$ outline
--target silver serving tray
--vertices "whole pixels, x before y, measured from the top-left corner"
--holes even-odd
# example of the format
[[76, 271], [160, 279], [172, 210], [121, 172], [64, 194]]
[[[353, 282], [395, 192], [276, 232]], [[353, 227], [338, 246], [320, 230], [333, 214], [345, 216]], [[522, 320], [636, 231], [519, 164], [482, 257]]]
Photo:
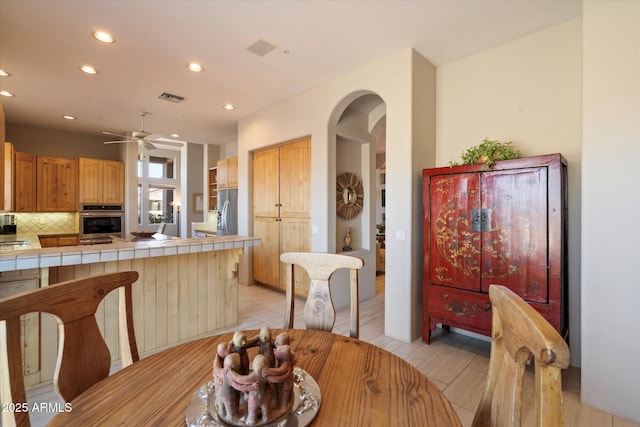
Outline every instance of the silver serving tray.
[[[314, 378], [301, 368], [294, 367], [294, 402], [289, 413], [270, 423], [261, 426], [268, 427], [303, 427], [309, 425], [318, 412], [321, 401], [321, 395], [319, 387]], [[218, 426], [226, 427], [231, 426], [219, 418], [215, 410], [210, 408], [215, 408], [214, 380], [212, 379], [200, 387], [194, 394], [187, 408], [186, 415], [186, 424], [191, 427]]]

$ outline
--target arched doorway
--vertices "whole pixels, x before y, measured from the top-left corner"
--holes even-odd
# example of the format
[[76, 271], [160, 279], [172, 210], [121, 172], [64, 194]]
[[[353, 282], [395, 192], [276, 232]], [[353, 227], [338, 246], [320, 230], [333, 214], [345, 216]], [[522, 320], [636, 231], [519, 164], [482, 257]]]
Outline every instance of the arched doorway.
[[[363, 258], [368, 271], [364, 272], [366, 280], [361, 280], [360, 300], [364, 300], [377, 296], [384, 299], [386, 249], [384, 239], [384, 230], [386, 203], [385, 185], [386, 177], [386, 104], [379, 95], [369, 92], [362, 92], [345, 97], [334, 111], [329, 137], [330, 141], [335, 137], [335, 166], [336, 178], [345, 173], [354, 174], [360, 179], [364, 190], [363, 210], [354, 218], [343, 218], [335, 211], [335, 253], [343, 252], [345, 232], [350, 229], [352, 251], [349, 253]], [[335, 206], [338, 194], [330, 194], [329, 206]]]

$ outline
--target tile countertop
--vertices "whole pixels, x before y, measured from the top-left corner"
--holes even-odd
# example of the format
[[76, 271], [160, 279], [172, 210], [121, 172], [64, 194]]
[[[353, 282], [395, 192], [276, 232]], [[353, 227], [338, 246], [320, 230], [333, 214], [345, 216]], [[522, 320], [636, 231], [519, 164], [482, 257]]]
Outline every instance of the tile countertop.
[[[218, 236], [194, 238], [148, 239], [133, 241], [122, 241], [106, 244], [72, 246], [45, 248], [41, 248], [37, 235], [18, 235], [0, 235], [0, 272], [37, 268], [42, 268], [69, 265], [88, 264], [121, 260], [173, 255], [251, 247], [260, 245], [260, 239], [249, 236]], [[27, 240], [28, 244], [3, 246], [2, 242]]]

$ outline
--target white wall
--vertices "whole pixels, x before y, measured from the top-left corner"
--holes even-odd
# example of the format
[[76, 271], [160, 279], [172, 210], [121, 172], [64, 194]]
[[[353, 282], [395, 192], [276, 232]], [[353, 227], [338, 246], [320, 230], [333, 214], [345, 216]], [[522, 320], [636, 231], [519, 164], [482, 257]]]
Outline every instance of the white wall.
[[236, 142], [231, 142], [233, 143], [228, 143], [219, 147], [219, 159], [225, 159], [237, 156], [238, 154], [238, 143]]
[[638, 218], [640, 210], [640, 83], [640, 1], [584, 1], [583, 8], [584, 70], [583, 79], [583, 137], [582, 260], [582, 364], [581, 395], [583, 403], [640, 423], [640, 400], [637, 393], [640, 380], [640, 275], [637, 270], [640, 259], [640, 228]]
[[[411, 262], [413, 253], [422, 250], [411, 228], [414, 203], [412, 199], [419, 168], [431, 166], [426, 159], [413, 159], [412, 123], [421, 117], [414, 117], [412, 86], [413, 66], [415, 58], [413, 50], [408, 49], [333, 81], [275, 105], [239, 122], [238, 152], [239, 158], [239, 234], [251, 234], [250, 151], [307, 135], [312, 135], [312, 166], [311, 170], [312, 196], [311, 217], [313, 227], [317, 227], [317, 233], [312, 234], [311, 246], [313, 251], [331, 252], [336, 246], [335, 203], [328, 202], [335, 200], [335, 129], [329, 128], [353, 100], [365, 93], [377, 93], [387, 106], [387, 141], [393, 141], [394, 147], [387, 152], [387, 276], [393, 278], [393, 292], [387, 292], [385, 308], [385, 334], [407, 341], [414, 339], [421, 320], [420, 300], [412, 299], [420, 285], [421, 270]], [[246, 284], [250, 281], [250, 262], [245, 259], [241, 264], [240, 281]], [[370, 250], [365, 263], [375, 264], [374, 252]], [[419, 143], [428, 144], [430, 138], [424, 138]], [[375, 280], [373, 273], [363, 279]], [[431, 96], [435, 97], [435, 90], [431, 90]], [[373, 223], [370, 232], [375, 232]], [[426, 117], [427, 123], [433, 118]]]
[[[424, 264], [423, 243], [423, 232], [422, 169], [433, 167], [436, 151], [436, 68], [424, 58], [414, 52], [414, 56], [412, 64], [412, 103], [413, 115], [411, 125], [411, 144], [410, 157], [404, 160], [406, 166], [411, 164], [411, 168], [406, 168], [410, 173], [408, 186], [403, 189], [411, 196], [411, 203], [408, 207], [410, 214], [409, 220], [411, 225], [410, 237], [412, 241], [413, 253], [404, 255], [411, 261], [411, 275], [412, 286], [409, 294], [403, 295], [403, 300], [407, 299], [412, 302], [411, 311], [422, 314], [423, 297], [422, 293]], [[422, 335], [422, 316], [419, 322], [412, 322], [411, 336], [415, 338]], [[390, 212], [394, 212], [395, 206], [388, 204], [389, 184], [386, 188], [387, 201], [385, 211], [387, 219]], [[394, 150], [395, 141], [387, 137], [387, 151]], [[385, 243], [398, 237], [386, 231]], [[385, 325], [393, 325], [394, 319], [385, 318]], [[392, 284], [393, 276], [388, 276], [386, 284]], [[387, 182], [390, 176], [387, 168]], [[387, 260], [385, 268], [389, 271]], [[385, 252], [389, 251], [387, 244]]]
[[452, 160], [459, 160], [463, 150], [479, 143], [486, 137], [503, 141], [512, 141], [525, 156], [561, 152], [568, 161], [569, 210], [569, 321], [572, 365], [580, 365], [580, 266], [581, 116], [582, 46], [581, 19], [576, 19], [442, 66], [437, 69], [437, 121], [436, 166], [446, 166]]
[[197, 165], [200, 167], [191, 167], [185, 168], [187, 181], [181, 185], [185, 190], [182, 200], [181, 216], [180, 220], [181, 236], [191, 237], [191, 222], [203, 222], [206, 217], [204, 209], [200, 214], [195, 212], [194, 196], [197, 194], [204, 196], [205, 187], [204, 185], [205, 179], [208, 174], [208, 168], [205, 168], [205, 161], [204, 146], [201, 144], [188, 143], [186, 151], [187, 165]]

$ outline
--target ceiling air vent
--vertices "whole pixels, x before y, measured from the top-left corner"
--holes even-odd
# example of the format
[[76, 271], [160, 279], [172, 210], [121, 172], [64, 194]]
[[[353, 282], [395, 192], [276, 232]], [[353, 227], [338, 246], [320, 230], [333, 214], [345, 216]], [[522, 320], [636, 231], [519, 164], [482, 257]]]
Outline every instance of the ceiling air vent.
[[169, 101], [175, 103], [180, 103], [184, 101], [185, 97], [180, 96], [172, 94], [165, 92], [161, 93], [158, 98], [162, 100]]
[[262, 39], [259, 39], [246, 49], [247, 51], [262, 57], [264, 56], [276, 48], [276, 46]]

